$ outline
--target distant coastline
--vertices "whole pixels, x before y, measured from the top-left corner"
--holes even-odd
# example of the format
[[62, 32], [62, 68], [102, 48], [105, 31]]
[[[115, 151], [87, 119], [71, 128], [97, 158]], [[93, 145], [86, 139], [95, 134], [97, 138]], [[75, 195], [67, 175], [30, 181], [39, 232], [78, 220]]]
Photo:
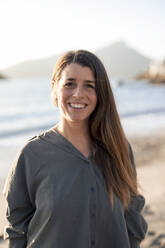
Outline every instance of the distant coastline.
[[7, 77], [5, 77], [1, 72], [0, 74], [0, 79], [7, 79]]
[[145, 71], [137, 76], [136, 79], [141, 80], [147, 80], [152, 83], [157, 84], [165, 84], [165, 60], [161, 61], [152, 61], [152, 63], [150, 63], [150, 65], [148, 69], [148, 70]]
[[158, 74], [154, 75], [147, 71], [141, 74], [136, 77], [137, 80], [147, 80], [151, 83], [156, 84], [165, 84], [165, 75], [162, 75]]

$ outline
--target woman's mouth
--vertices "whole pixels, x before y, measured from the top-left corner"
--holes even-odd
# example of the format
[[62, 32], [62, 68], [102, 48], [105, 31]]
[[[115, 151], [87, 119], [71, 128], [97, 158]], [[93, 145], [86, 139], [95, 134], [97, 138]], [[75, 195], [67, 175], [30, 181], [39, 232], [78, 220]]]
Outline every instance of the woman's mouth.
[[72, 103], [68, 103], [71, 108], [78, 109], [83, 109], [88, 105], [86, 104], [82, 104], [74, 103], [76, 104]]

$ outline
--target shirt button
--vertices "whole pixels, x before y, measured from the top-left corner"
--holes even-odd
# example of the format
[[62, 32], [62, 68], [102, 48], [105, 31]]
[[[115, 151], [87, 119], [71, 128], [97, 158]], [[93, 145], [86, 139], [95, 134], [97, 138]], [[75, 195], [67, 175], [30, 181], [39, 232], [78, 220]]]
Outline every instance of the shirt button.
[[92, 246], [96, 245], [95, 244], [95, 241], [93, 239], [91, 242]]
[[93, 214], [92, 212], [91, 217], [94, 218], [95, 216], [94, 212]]
[[91, 187], [91, 192], [95, 192], [95, 191], [94, 187]]

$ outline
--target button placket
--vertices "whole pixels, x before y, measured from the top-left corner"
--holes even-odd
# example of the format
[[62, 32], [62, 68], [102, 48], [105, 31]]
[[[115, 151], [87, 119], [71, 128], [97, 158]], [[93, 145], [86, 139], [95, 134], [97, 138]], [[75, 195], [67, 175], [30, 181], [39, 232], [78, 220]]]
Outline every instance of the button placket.
[[92, 185], [90, 188], [90, 225], [91, 241], [91, 247], [93, 247], [94, 248], [96, 244], [95, 238], [96, 240], [96, 233], [95, 235], [96, 229], [96, 186]]

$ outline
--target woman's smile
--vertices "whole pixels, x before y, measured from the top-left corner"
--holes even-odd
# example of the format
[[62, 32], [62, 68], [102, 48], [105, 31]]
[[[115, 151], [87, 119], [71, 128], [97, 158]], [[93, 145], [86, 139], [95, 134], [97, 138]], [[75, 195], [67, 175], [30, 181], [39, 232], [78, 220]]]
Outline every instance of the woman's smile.
[[73, 103], [68, 103], [69, 106], [74, 109], [78, 110], [85, 109], [85, 108], [87, 105], [87, 104]]

